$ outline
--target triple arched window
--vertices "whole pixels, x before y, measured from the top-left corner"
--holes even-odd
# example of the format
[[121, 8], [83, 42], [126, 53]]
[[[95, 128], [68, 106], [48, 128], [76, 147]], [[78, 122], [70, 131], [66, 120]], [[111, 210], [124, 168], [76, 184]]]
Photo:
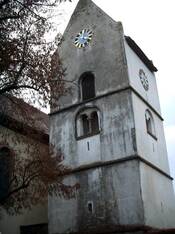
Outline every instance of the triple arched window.
[[100, 131], [100, 130], [99, 111], [95, 108], [89, 108], [84, 110], [80, 112], [79, 112], [76, 118], [76, 136], [77, 138], [81, 138], [90, 136], [98, 134]]
[[153, 117], [151, 112], [147, 109], [145, 112], [145, 117], [146, 125], [147, 133], [148, 133], [155, 138], [156, 138], [155, 125]]
[[81, 99], [84, 101], [95, 97], [95, 78], [92, 72], [86, 72], [82, 74], [80, 78], [80, 87]]

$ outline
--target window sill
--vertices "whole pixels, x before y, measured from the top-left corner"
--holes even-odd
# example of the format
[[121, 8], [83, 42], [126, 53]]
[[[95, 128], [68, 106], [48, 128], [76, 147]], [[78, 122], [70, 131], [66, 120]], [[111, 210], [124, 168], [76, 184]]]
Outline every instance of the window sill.
[[87, 135], [80, 136], [76, 136], [76, 140], [80, 140], [90, 137], [97, 135], [101, 132], [99, 131], [96, 132], [87, 134]]
[[93, 100], [96, 96], [94, 94], [94, 96], [87, 98], [81, 98], [81, 101], [84, 102]]
[[157, 141], [158, 140], [156, 136], [150, 132], [148, 130], [147, 132], [148, 134]]

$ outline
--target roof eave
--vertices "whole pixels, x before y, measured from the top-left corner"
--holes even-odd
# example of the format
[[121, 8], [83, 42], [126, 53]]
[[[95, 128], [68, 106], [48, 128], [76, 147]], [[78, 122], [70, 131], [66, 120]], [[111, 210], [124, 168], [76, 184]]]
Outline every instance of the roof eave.
[[125, 39], [127, 43], [131, 48], [137, 55], [147, 67], [151, 72], [157, 72], [158, 70], [154, 65], [152, 61], [150, 60], [149, 59], [141, 49], [135, 42], [131, 37], [127, 36], [125, 36]]

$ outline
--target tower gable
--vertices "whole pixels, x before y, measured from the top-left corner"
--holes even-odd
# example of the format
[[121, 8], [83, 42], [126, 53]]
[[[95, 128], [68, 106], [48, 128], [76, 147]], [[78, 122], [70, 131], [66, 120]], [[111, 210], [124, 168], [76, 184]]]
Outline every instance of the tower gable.
[[[103, 95], [112, 91], [126, 87], [128, 83], [127, 75], [126, 62], [124, 50], [123, 39], [124, 38], [122, 24], [113, 20], [90, 0], [80, 0], [75, 10], [65, 31], [61, 45], [58, 49], [58, 52], [63, 64], [66, 69], [66, 73], [65, 80], [70, 81], [65, 84], [71, 87], [72, 92], [65, 97], [61, 97], [59, 101], [59, 107], [63, 108], [82, 101], [79, 88], [79, 79], [84, 72], [93, 72], [95, 79], [96, 96]], [[91, 38], [90, 42], [83, 48], [76, 47], [75, 40], [76, 38], [82, 30], [88, 30], [93, 34], [90, 34]], [[74, 85], [69, 82], [74, 81]]]

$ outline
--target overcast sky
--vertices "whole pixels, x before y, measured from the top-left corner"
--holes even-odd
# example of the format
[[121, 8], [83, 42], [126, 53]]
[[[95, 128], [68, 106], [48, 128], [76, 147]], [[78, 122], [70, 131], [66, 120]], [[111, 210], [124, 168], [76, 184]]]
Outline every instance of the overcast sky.
[[[121, 21], [124, 28], [125, 35], [132, 37], [150, 59], [153, 60], [154, 64], [158, 69], [156, 75], [162, 113], [164, 120], [164, 126], [171, 172], [171, 176], [175, 177], [175, 86], [175, 73], [174, 75], [175, 59], [174, 57], [175, 53], [175, 0], [101, 0], [94, 0], [94, 2], [116, 21]], [[58, 22], [62, 23], [58, 25], [58, 29], [61, 33], [66, 26], [71, 15], [78, 1], [79, 0], [72, 0], [72, 2], [62, 3], [59, 8], [64, 14]]]

